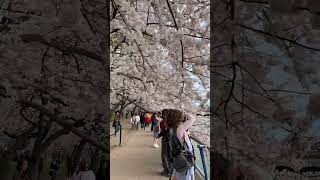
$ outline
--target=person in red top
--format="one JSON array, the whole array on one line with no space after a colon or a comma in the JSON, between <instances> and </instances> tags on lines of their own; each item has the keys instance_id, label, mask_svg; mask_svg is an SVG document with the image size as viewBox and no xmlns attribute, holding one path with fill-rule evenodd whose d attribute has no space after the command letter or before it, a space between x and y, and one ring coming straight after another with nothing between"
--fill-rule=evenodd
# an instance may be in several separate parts
<instances>
[{"instance_id":1,"label":"person in red top","mask_svg":"<svg viewBox=\"0 0 320 180\"><path fill-rule=\"evenodd\" d=\"M145 119L146 123L146 127L149 127L149 125L151 121L150 115L147 114L146 117L146 121Z\"/></svg>"}]
</instances>

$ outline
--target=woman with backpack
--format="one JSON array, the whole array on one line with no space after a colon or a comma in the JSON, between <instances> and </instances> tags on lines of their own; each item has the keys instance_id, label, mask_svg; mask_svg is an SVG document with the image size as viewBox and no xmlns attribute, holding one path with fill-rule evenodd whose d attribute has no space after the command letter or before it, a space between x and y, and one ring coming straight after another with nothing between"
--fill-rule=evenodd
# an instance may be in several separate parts
<instances>
[{"instance_id":1,"label":"woman with backpack","mask_svg":"<svg viewBox=\"0 0 320 180\"><path fill-rule=\"evenodd\" d=\"M174 109L170 109L166 116L167 125L170 129L170 134L171 134L169 143L173 169L171 177L171 180L192 180L194 176L194 167L195 157L193 147L190 140L187 132L188 130L196 120L195 117L188 113L182 113L181 111Z\"/></svg>"}]
</instances>

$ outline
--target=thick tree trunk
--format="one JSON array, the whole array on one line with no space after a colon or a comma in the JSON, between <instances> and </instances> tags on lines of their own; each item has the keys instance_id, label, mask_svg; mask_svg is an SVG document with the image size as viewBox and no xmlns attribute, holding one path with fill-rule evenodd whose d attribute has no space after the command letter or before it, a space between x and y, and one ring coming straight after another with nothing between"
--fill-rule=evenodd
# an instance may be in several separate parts
<instances>
[{"instance_id":1,"label":"thick tree trunk","mask_svg":"<svg viewBox=\"0 0 320 180\"><path fill-rule=\"evenodd\" d=\"M39 124L36 141L35 140L33 150L31 156L32 159L31 174L33 180L40 180L41 168L42 168L41 165L42 155L46 148L44 147L42 147L42 142L48 134L49 132L50 127L51 128L52 124L51 122L47 122L46 119L45 114L44 114L41 112L40 111L39 118ZM42 106L47 104L47 102L42 93L40 94Z\"/></svg>"},{"instance_id":2,"label":"thick tree trunk","mask_svg":"<svg viewBox=\"0 0 320 180\"><path fill-rule=\"evenodd\" d=\"M99 149L97 148L96 147L92 157L91 168L94 172L98 172L97 171L99 167L100 162L99 158L100 160L99 153Z\"/></svg>"},{"instance_id":3,"label":"thick tree trunk","mask_svg":"<svg viewBox=\"0 0 320 180\"><path fill-rule=\"evenodd\" d=\"M40 173L42 173L38 170L41 170L41 154L40 149L38 149L33 153L32 157L31 170L31 176L33 180L40 180Z\"/></svg>"},{"instance_id":4,"label":"thick tree trunk","mask_svg":"<svg viewBox=\"0 0 320 180\"><path fill-rule=\"evenodd\" d=\"M133 114L132 112L133 116L136 110L137 106L137 105L135 105L133 111L132 110Z\"/></svg>"},{"instance_id":5,"label":"thick tree trunk","mask_svg":"<svg viewBox=\"0 0 320 180\"><path fill-rule=\"evenodd\" d=\"M60 117L57 116L44 107L35 103L33 103L28 101L24 101L20 100L22 101L18 101L18 103L34 108L47 115L50 119L54 121L59 125L70 131L79 137L85 140L89 143L107 153L109 153L109 147L108 147L103 143L98 142L96 139L90 136L86 135L85 134L83 131L76 128L73 123L66 121L64 118Z\"/></svg>"},{"instance_id":6,"label":"thick tree trunk","mask_svg":"<svg viewBox=\"0 0 320 180\"><path fill-rule=\"evenodd\" d=\"M79 145L75 147L75 150L71 158L72 162L72 166L71 173L72 174L74 173L77 166L79 164L82 152L86 144L86 141L82 139L79 144Z\"/></svg>"},{"instance_id":7,"label":"thick tree trunk","mask_svg":"<svg viewBox=\"0 0 320 180\"><path fill-rule=\"evenodd\" d=\"M230 167L230 162L225 158L224 158L222 154L216 152L212 152L210 153L211 159L212 163L213 161L214 166L210 167L213 169L211 171L212 175L212 179L217 180L228 180L228 174Z\"/></svg>"},{"instance_id":8,"label":"thick tree trunk","mask_svg":"<svg viewBox=\"0 0 320 180\"><path fill-rule=\"evenodd\" d=\"M40 127L38 136L34 144L33 150L31 156L31 161L32 159L31 166L31 176L33 180L38 180L40 172L39 173L40 165L40 161L42 154L42 146L41 142L43 139L42 133L40 133L42 128L41 129Z\"/></svg>"}]
</instances>

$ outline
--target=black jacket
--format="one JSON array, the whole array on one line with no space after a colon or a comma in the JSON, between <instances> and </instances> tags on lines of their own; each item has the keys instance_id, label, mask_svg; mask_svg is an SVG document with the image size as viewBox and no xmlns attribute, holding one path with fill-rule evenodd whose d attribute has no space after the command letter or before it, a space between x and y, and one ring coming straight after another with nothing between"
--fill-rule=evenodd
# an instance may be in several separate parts
<instances>
[{"instance_id":1,"label":"black jacket","mask_svg":"<svg viewBox=\"0 0 320 180\"><path fill-rule=\"evenodd\" d=\"M158 136L158 138L161 138L162 136L162 140L166 140L164 141L169 142L169 137L170 133L169 128L164 128L166 129L162 129Z\"/></svg>"}]
</instances>

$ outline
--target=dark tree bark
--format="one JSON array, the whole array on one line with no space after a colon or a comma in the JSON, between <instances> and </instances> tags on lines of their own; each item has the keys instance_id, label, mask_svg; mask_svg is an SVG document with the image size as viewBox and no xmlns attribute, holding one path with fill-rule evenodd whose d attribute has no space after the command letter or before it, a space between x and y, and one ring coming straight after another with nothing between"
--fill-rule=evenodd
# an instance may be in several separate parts
<instances>
[{"instance_id":1,"label":"dark tree bark","mask_svg":"<svg viewBox=\"0 0 320 180\"><path fill-rule=\"evenodd\" d=\"M86 144L87 144L85 140L81 140L78 146L75 147L74 152L71 158L72 163L71 176L75 171L76 167L79 163L80 161L81 155Z\"/></svg>"},{"instance_id":2,"label":"dark tree bark","mask_svg":"<svg viewBox=\"0 0 320 180\"><path fill-rule=\"evenodd\" d=\"M211 152L210 154L211 158L211 162L213 162L214 166L211 166L212 170L210 171L214 174L212 174L212 179L217 180L228 180L228 173L230 166L230 162L225 158L224 158L222 154L215 152Z\"/></svg>"}]
</instances>

